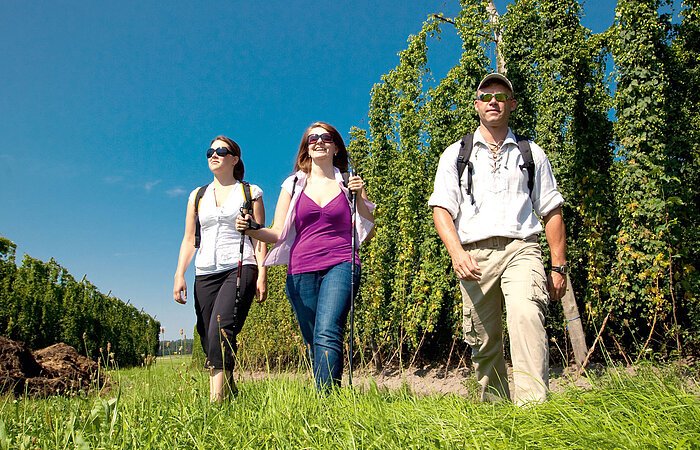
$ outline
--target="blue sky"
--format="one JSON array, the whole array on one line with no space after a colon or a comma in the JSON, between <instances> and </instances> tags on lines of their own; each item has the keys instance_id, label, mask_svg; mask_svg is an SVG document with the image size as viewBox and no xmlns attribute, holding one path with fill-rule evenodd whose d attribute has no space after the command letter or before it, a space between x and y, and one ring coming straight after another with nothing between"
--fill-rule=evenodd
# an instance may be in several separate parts
<instances>
[{"instance_id":1,"label":"blue sky","mask_svg":"<svg viewBox=\"0 0 700 450\"><path fill-rule=\"evenodd\" d=\"M398 62L397 54L430 13L443 12L450 17L458 11L458 1L267 1L123 1L116 2L3 0L0 4L0 119L0 190L4 205L0 210L0 234L18 244L18 263L25 253L45 261L53 257L79 280L84 275L102 291L130 302L160 320L168 338L177 338L181 327L190 336L195 322L192 298L185 307L172 301L172 281L184 225L186 194L211 180L204 152L213 136L224 133L241 144L247 179L263 188L269 224L281 182L291 170L299 139L306 126L317 119L333 123L346 137L351 125L365 127L371 86ZM598 32L613 22L614 1L588 0L584 5L584 24ZM460 51L453 34L447 32L435 51L436 58L457 60ZM188 269L188 285L193 286L193 268ZM502 14L508 1L495 2Z\"/></svg>"}]
</instances>

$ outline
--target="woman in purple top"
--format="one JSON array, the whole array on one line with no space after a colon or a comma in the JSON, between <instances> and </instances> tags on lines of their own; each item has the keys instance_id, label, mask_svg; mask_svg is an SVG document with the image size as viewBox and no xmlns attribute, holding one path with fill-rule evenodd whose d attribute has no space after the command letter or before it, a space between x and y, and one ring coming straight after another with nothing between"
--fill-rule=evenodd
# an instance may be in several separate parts
<instances>
[{"instance_id":1,"label":"woman in purple top","mask_svg":"<svg viewBox=\"0 0 700 450\"><path fill-rule=\"evenodd\" d=\"M352 269L352 225L351 192L358 195L355 222L357 243L366 240L372 231L374 205L367 200L363 180L358 176L350 176L345 187L342 174L348 171L348 154L341 135L333 126L323 122L316 122L307 128L302 137L293 174L284 181L278 200L272 227L255 230L249 228L248 216L237 218L237 229L256 239L276 244L265 259L265 265L288 264L286 291L300 326L303 338L308 348L317 388L323 390L340 385L343 368L343 336L350 304ZM357 293L360 275L359 264L353 282Z\"/></svg>"}]
</instances>

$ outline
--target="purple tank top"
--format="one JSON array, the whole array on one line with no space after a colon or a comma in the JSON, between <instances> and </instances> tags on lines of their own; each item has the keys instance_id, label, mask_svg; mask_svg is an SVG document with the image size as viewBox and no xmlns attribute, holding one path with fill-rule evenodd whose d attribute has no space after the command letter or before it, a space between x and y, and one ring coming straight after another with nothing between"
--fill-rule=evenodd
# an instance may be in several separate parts
<instances>
[{"instance_id":1,"label":"purple tank top","mask_svg":"<svg viewBox=\"0 0 700 450\"><path fill-rule=\"evenodd\" d=\"M322 208L302 191L296 206L296 214L294 222L297 234L291 249L288 274L297 274L324 270L340 263L352 261L351 250L351 212L347 201L342 190L335 198ZM356 263L360 262L356 254Z\"/></svg>"}]
</instances>

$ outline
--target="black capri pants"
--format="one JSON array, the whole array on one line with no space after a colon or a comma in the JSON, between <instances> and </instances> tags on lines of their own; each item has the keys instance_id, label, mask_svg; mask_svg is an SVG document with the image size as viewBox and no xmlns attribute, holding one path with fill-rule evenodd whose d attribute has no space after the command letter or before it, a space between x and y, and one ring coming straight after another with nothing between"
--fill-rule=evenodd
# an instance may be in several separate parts
<instances>
[{"instance_id":1,"label":"black capri pants","mask_svg":"<svg viewBox=\"0 0 700 450\"><path fill-rule=\"evenodd\" d=\"M233 370L235 363L235 355L237 348L236 338L243 326L251 306L253 298L256 292L256 282L259 268L255 265L243 265L241 272L239 300L237 303L235 293L238 268L212 274L196 276L194 287L195 309L197 320L196 327L206 358L205 367L216 369Z\"/></svg>"}]
</instances>

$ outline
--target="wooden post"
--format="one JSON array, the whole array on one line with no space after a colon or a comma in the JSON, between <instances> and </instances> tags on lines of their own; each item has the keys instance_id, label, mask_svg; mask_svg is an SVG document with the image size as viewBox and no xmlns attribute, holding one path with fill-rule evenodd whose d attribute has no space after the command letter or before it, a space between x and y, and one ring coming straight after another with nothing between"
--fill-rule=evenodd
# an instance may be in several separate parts
<instances>
[{"instance_id":1,"label":"wooden post","mask_svg":"<svg viewBox=\"0 0 700 450\"><path fill-rule=\"evenodd\" d=\"M567 320L567 330L572 346L576 363L580 368L583 363L588 352L585 340L585 335L583 330L580 316L569 275L567 273L567 284L565 293L561 300L564 314Z\"/></svg>"},{"instance_id":2,"label":"wooden post","mask_svg":"<svg viewBox=\"0 0 700 450\"><path fill-rule=\"evenodd\" d=\"M505 61L501 52L502 48L502 35L499 20L500 17L496 8L493 0L490 0L486 8L489 15L489 20L493 26L494 40L496 52L496 72L506 75Z\"/></svg>"}]
</instances>

